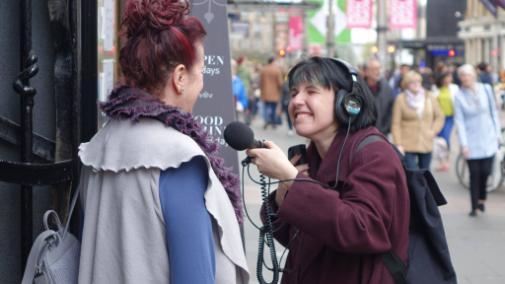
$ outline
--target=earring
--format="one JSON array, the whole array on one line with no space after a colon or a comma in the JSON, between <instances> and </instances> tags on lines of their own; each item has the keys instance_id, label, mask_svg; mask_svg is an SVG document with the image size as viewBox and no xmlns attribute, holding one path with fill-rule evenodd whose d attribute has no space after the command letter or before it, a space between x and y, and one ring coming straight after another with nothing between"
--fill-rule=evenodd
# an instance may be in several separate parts
<instances>
[{"instance_id":1,"label":"earring","mask_svg":"<svg viewBox=\"0 0 505 284\"><path fill-rule=\"evenodd\" d=\"M184 88L180 87L182 88L179 88L179 94L182 95L184 94Z\"/></svg>"}]
</instances>

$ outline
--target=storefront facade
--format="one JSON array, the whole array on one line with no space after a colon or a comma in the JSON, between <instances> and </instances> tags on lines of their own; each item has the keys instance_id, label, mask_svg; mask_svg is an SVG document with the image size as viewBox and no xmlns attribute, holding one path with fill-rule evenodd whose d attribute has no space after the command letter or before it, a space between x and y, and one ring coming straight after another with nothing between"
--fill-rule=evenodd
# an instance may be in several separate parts
<instances>
[{"instance_id":1,"label":"storefront facade","mask_svg":"<svg viewBox=\"0 0 505 284\"><path fill-rule=\"evenodd\" d=\"M503 70L505 66L505 10L498 9L496 18L489 12L479 0L467 0L467 11L465 15L464 20L459 23L460 31L458 35L464 41L465 47L465 63L476 65L482 62L489 63L495 71Z\"/></svg>"}]
</instances>

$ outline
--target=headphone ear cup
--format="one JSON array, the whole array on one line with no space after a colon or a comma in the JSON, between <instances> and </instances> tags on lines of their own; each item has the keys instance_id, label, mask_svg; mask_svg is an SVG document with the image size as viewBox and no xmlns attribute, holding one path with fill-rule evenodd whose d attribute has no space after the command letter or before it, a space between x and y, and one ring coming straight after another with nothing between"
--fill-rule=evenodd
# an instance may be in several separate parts
<instances>
[{"instance_id":1,"label":"headphone ear cup","mask_svg":"<svg viewBox=\"0 0 505 284\"><path fill-rule=\"evenodd\" d=\"M343 89L339 89L336 94L335 100L335 104L334 108L335 112L335 116L338 122L347 124L349 121L349 117L344 105L346 96L348 96L348 92L347 91Z\"/></svg>"},{"instance_id":2,"label":"headphone ear cup","mask_svg":"<svg viewBox=\"0 0 505 284\"><path fill-rule=\"evenodd\" d=\"M349 94L344 99L343 105L347 115L352 119L359 115L359 114L361 110L362 103L359 97Z\"/></svg>"}]
</instances>

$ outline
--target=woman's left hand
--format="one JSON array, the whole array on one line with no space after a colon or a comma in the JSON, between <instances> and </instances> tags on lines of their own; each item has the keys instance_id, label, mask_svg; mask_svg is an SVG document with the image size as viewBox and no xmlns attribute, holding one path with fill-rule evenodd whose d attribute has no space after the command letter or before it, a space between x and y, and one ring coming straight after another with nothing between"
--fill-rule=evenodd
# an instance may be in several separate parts
<instances>
[{"instance_id":1,"label":"woman's left hand","mask_svg":"<svg viewBox=\"0 0 505 284\"><path fill-rule=\"evenodd\" d=\"M298 169L288 160L286 156L280 148L271 141L263 141L266 148L262 148L248 149L245 153L252 158L252 162L256 165L259 171L266 176L280 180L285 180L294 179L298 173Z\"/></svg>"}]
</instances>

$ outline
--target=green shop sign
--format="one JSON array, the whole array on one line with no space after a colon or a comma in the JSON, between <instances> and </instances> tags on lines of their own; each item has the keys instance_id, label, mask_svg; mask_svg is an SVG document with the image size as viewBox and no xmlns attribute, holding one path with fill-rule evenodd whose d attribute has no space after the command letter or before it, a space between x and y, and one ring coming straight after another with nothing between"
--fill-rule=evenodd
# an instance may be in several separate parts
<instances>
[{"instance_id":1,"label":"green shop sign","mask_svg":"<svg viewBox=\"0 0 505 284\"><path fill-rule=\"evenodd\" d=\"M335 29L335 43L349 43L351 40L351 34L350 29L346 28L346 0L309 0L308 2L319 4L319 8L307 11L308 19L308 38L309 44L319 44L323 45L326 43L327 25L327 19L329 12L329 3L331 2L333 6Z\"/></svg>"}]
</instances>

